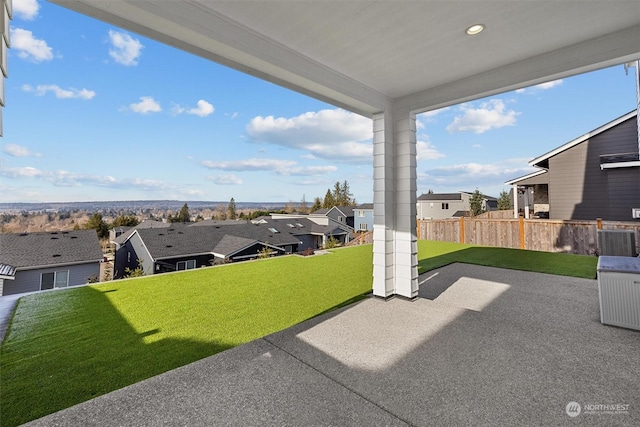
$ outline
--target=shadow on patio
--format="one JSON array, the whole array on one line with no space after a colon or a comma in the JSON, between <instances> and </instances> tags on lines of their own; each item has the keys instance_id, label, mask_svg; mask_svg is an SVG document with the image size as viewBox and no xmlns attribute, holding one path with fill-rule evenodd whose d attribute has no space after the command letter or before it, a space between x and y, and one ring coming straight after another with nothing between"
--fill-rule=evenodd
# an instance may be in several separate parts
<instances>
[{"instance_id":1,"label":"shadow on patio","mask_svg":"<svg viewBox=\"0 0 640 427\"><path fill-rule=\"evenodd\" d=\"M420 298L414 301L369 299L307 321L296 326L117 391L37 421L32 425L71 424L134 424L309 425L561 425L572 421L565 410L570 402L578 402L581 406L580 425L640 425L640 364L640 332L600 325L597 282L589 280L461 264L452 264L421 276ZM618 405L608 413L602 405Z\"/></svg>"}]
</instances>

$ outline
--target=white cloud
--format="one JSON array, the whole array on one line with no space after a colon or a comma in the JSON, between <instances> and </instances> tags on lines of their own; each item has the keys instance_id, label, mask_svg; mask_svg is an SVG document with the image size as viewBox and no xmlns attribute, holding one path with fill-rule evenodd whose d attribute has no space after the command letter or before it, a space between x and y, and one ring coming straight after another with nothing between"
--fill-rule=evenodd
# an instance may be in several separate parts
<instances>
[{"instance_id":1,"label":"white cloud","mask_svg":"<svg viewBox=\"0 0 640 427\"><path fill-rule=\"evenodd\" d=\"M187 114L196 115L200 117L205 117L209 115L213 114L215 109L213 105L208 102L204 100L198 100L197 103L197 107L191 108L185 108L175 103L171 110L172 114L177 115L186 113Z\"/></svg>"},{"instance_id":2,"label":"white cloud","mask_svg":"<svg viewBox=\"0 0 640 427\"><path fill-rule=\"evenodd\" d=\"M272 159L262 159L254 158L252 159L234 161L217 161L206 160L201 162L202 165L210 169L230 171L279 171L288 169L296 165L295 161Z\"/></svg>"},{"instance_id":3,"label":"white cloud","mask_svg":"<svg viewBox=\"0 0 640 427\"><path fill-rule=\"evenodd\" d=\"M140 102L130 104L128 108L124 108L124 110L128 109L136 113L145 114L158 112L162 111L160 104L151 97L147 96L140 97Z\"/></svg>"},{"instance_id":4,"label":"white cloud","mask_svg":"<svg viewBox=\"0 0 640 427\"><path fill-rule=\"evenodd\" d=\"M336 171L337 167L329 165L323 166L306 166L308 167L298 166L296 161L273 159L262 159L254 158L250 159L233 161L216 161L206 160L201 162L201 165L210 169L229 171L264 171L273 172L282 176L315 176L328 174ZM224 177L236 177L233 175L224 175Z\"/></svg>"},{"instance_id":5,"label":"white cloud","mask_svg":"<svg viewBox=\"0 0 640 427\"><path fill-rule=\"evenodd\" d=\"M18 167L16 168L0 168L0 175L11 178L18 178L29 177L27 178L36 177L40 177L45 175L45 172L35 168L31 167Z\"/></svg>"},{"instance_id":6,"label":"white cloud","mask_svg":"<svg viewBox=\"0 0 640 427\"><path fill-rule=\"evenodd\" d=\"M482 188L498 188L503 186L505 181L530 173L535 169L528 166L526 160L522 159L508 159L500 162L488 164L474 163L459 164L435 168L427 170L419 175L419 182L424 185L435 187L445 187L453 191L458 191L462 190L469 191L478 187L481 191L488 192Z\"/></svg>"},{"instance_id":7,"label":"white cloud","mask_svg":"<svg viewBox=\"0 0 640 427\"><path fill-rule=\"evenodd\" d=\"M314 157L351 162L370 162L372 158L372 123L370 119L339 109L315 111L290 118L267 116L258 116L252 119L247 126L247 134L254 140L278 145L290 148L309 151Z\"/></svg>"},{"instance_id":8,"label":"white cloud","mask_svg":"<svg viewBox=\"0 0 640 427\"><path fill-rule=\"evenodd\" d=\"M445 157L445 155L437 150L429 141L417 141L417 160L433 160Z\"/></svg>"},{"instance_id":9,"label":"white cloud","mask_svg":"<svg viewBox=\"0 0 640 427\"><path fill-rule=\"evenodd\" d=\"M39 3L35 0L13 0L12 4L14 16L18 17L25 20L33 20L38 15L39 7Z\"/></svg>"},{"instance_id":10,"label":"white cloud","mask_svg":"<svg viewBox=\"0 0 640 427\"><path fill-rule=\"evenodd\" d=\"M28 92L33 92L40 96L44 96L47 92L51 92L55 94L56 98L63 99L70 99L75 98L89 100L93 98L96 94L95 92L84 88L80 89L71 88L67 89L63 89L56 85L39 85L35 87L26 84L22 86L23 91Z\"/></svg>"},{"instance_id":11,"label":"white cloud","mask_svg":"<svg viewBox=\"0 0 640 427\"><path fill-rule=\"evenodd\" d=\"M0 168L0 176L17 179L24 178L28 178L41 179L57 187L79 187L87 185L119 189L130 189L134 188L146 191L159 191L176 190L180 188L160 181L140 178L126 179L118 179L112 176L104 175L81 174L63 170L49 171L45 171L32 167L17 167L15 168Z\"/></svg>"},{"instance_id":12,"label":"white cloud","mask_svg":"<svg viewBox=\"0 0 640 427\"><path fill-rule=\"evenodd\" d=\"M533 93L537 92L541 90L547 90L559 86L563 83L563 79L555 80L543 83L526 88L516 90L516 93L522 94L525 93Z\"/></svg>"},{"instance_id":13,"label":"white cloud","mask_svg":"<svg viewBox=\"0 0 640 427\"><path fill-rule=\"evenodd\" d=\"M41 155L38 153L32 153L27 147L21 146L17 144L5 144L3 152L11 156L16 157L25 157L34 156L38 157Z\"/></svg>"},{"instance_id":14,"label":"white cloud","mask_svg":"<svg viewBox=\"0 0 640 427\"><path fill-rule=\"evenodd\" d=\"M214 106L208 102L204 100L197 100L197 107L187 110L187 114L196 115L200 117L206 117L214 112Z\"/></svg>"},{"instance_id":15,"label":"white cloud","mask_svg":"<svg viewBox=\"0 0 640 427\"><path fill-rule=\"evenodd\" d=\"M131 37L131 36L125 33L109 30L109 39L112 47L109 50L109 55L114 59L116 63L127 66L134 66L138 64L138 59L141 55L141 51L144 47L140 41Z\"/></svg>"},{"instance_id":16,"label":"white cloud","mask_svg":"<svg viewBox=\"0 0 640 427\"><path fill-rule=\"evenodd\" d=\"M53 59L53 53L51 49L44 40L35 38L32 32L21 28L13 28L10 30L11 42L11 49L17 51L18 57L29 61L38 63L44 61L48 61Z\"/></svg>"},{"instance_id":17,"label":"white cloud","mask_svg":"<svg viewBox=\"0 0 640 427\"><path fill-rule=\"evenodd\" d=\"M327 165L329 166L321 166L299 167L295 167L279 171L277 172L281 175L292 176L315 176L328 174L337 171L338 167Z\"/></svg>"},{"instance_id":18,"label":"white cloud","mask_svg":"<svg viewBox=\"0 0 640 427\"><path fill-rule=\"evenodd\" d=\"M480 134L492 129L515 125L516 117L519 113L512 110L507 110L503 101L498 99L493 99L489 101L482 103L479 108L473 108L468 104L464 104L460 106L463 114L461 116L457 116L454 120L446 129L449 133L469 131Z\"/></svg>"},{"instance_id":19,"label":"white cloud","mask_svg":"<svg viewBox=\"0 0 640 427\"><path fill-rule=\"evenodd\" d=\"M242 179L233 174L227 174L225 175L206 177L210 180L219 185L242 185L243 181Z\"/></svg>"}]
</instances>

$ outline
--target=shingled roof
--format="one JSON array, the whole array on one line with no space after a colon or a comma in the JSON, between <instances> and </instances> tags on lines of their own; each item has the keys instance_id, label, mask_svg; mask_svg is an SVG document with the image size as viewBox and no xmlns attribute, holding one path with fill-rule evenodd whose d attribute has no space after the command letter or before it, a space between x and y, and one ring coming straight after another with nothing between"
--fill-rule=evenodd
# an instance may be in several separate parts
<instances>
[{"instance_id":1,"label":"shingled roof","mask_svg":"<svg viewBox=\"0 0 640 427\"><path fill-rule=\"evenodd\" d=\"M60 265L78 264L92 262L100 262L103 258L98 237L95 230L78 230L74 231L23 233L6 233L0 234L0 263L13 266L17 270Z\"/></svg>"},{"instance_id":2,"label":"shingled roof","mask_svg":"<svg viewBox=\"0 0 640 427\"><path fill-rule=\"evenodd\" d=\"M254 224L247 222L242 224L213 226L200 226L194 227L187 224L174 224L170 227L163 229L141 229L136 231L144 243L151 256L157 260L189 255L206 254L214 252L226 255L228 252L220 252L228 249L234 252L240 243L245 244L249 241L267 243L274 246L285 246L299 243L299 239L292 235L285 227L265 224Z\"/></svg>"}]
</instances>

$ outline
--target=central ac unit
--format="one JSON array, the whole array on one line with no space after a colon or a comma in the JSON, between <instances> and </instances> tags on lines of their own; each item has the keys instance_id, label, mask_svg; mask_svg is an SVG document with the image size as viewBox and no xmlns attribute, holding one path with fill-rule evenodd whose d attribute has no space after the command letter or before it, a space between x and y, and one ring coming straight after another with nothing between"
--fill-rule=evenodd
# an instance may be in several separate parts
<instances>
[{"instance_id":1,"label":"central ac unit","mask_svg":"<svg viewBox=\"0 0 640 427\"><path fill-rule=\"evenodd\" d=\"M635 233L633 230L598 230L598 247L600 256L624 256L633 257L637 256Z\"/></svg>"}]
</instances>

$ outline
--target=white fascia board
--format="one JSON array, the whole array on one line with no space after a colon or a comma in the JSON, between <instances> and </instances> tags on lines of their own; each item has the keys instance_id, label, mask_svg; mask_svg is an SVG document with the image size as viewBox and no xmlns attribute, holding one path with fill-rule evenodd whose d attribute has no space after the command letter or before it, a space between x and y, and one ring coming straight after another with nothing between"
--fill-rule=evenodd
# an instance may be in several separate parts
<instances>
[{"instance_id":1,"label":"white fascia board","mask_svg":"<svg viewBox=\"0 0 640 427\"><path fill-rule=\"evenodd\" d=\"M608 169L613 169L631 167L640 167L640 161L632 161L628 162L624 162L608 163L602 164L600 165L601 169L601 170Z\"/></svg>"},{"instance_id":2,"label":"white fascia board","mask_svg":"<svg viewBox=\"0 0 640 427\"><path fill-rule=\"evenodd\" d=\"M573 147L599 134L620 124L621 123L634 117L637 115L637 111L634 110L600 127L577 138L549 152L530 161L528 165L535 166L539 163Z\"/></svg>"},{"instance_id":3,"label":"white fascia board","mask_svg":"<svg viewBox=\"0 0 640 427\"><path fill-rule=\"evenodd\" d=\"M532 173L516 178L512 180L508 181L505 182L506 185L511 185L515 184L520 181L534 177L548 172L548 170L546 169L542 169Z\"/></svg>"}]
</instances>

